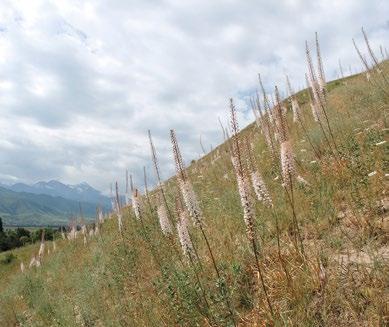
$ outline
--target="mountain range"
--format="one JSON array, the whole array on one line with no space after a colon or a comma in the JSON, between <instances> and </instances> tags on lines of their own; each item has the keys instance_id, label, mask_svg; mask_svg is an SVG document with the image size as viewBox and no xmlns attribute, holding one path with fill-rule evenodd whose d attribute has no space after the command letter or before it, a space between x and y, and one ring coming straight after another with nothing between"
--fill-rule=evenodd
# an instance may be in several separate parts
<instances>
[{"instance_id":1,"label":"mountain range","mask_svg":"<svg viewBox=\"0 0 389 327\"><path fill-rule=\"evenodd\" d=\"M2 185L3 187L16 192L23 192L37 194L43 194L53 196L57 196L62 197L66 199L78 201L87 202L103 205L109 205L109 198L101 194L101 192L95 189L87 183L83 182L79 184L74 185L64 184L56 180L51 180L47 182L41 181L34 184L30 185L22 183L18 183L8 186Z\"/></svg>"},{"instance_id":2,"label":"mountain range","mask_svg":"<svg viewBox=\"0 0 389 327\"><path fill-rule=\"evenodd\" d=\"M31 185L20 183L9 185L1 185L0 190L0 214L6 226L34 226L67 224L71 216L80 216L80 206L85 219L89 219L95 217L96 207L100 206L107 211L111 201L99 191L95 189L85 182L75 185L67 185L55 180L47 182L41 181Z\"/></svg>"}]
</instances>

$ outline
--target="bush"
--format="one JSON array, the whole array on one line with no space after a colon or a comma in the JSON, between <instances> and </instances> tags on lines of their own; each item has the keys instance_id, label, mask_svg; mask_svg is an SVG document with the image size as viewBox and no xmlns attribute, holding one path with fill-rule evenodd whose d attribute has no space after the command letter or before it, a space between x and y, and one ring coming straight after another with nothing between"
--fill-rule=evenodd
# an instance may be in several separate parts
<instances>
[{"instance_id":1,"label":"bush","mask_svg":"<svg viewBox=\"0 0 389 327\"><path fill-rule=\"evenodd\" d=\"M7 253L0 261L1 264L8 264L10 263L17 258L13 253Z\"/></svg>"}]
</instances>

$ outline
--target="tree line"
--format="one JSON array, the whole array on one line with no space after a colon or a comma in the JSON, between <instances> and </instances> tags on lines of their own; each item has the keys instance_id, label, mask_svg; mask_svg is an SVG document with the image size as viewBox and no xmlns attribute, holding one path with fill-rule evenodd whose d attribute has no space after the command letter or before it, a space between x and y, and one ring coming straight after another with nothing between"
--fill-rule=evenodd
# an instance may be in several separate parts
<instances>
[{"instance_id":1,"label":"tree line","mask_svg":"<svg viewBox=\"0 0 389 327\"><path fill-rule=\"evenodd\" d=\"M13 229L4 229L3 224L1 217L0 218L0 252L9 250L20 247L25 245L34 243L41 240L41 236L44 229L45 233L45 240L52 240L58 237L60 234L61 227L59 228L51 228L49 227L36 229L31 231L25 228L20 227Z\"/></svg>"}]
</instances>

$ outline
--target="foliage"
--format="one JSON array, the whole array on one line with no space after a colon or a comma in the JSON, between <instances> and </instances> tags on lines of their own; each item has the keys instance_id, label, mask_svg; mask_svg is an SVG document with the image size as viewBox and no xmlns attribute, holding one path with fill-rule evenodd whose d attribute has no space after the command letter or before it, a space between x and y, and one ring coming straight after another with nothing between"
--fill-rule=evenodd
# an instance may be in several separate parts
<instances>
[{"instance_id":1,"label":"foliage","mask_svg":"<svg viewBox=\"0 0 389 327\"><path fill-rule=\"evenodd\" d=\"M19 227L15 229L8 229L4 232L0 233L0 252L9 250L26 245L27 244L34 243L40 241L43 229L39 228L32 231L24 228ZM47 227L49 228L44 228L45 234L45 240L52 240L59 237L59 230Z\"/></svg>"}]
</instances>

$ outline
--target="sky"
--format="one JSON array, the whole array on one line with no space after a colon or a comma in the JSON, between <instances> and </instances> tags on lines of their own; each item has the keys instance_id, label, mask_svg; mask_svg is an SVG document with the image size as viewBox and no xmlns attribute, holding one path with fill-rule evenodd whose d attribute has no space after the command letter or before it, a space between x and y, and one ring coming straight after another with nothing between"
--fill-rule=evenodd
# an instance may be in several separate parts
<instances>
[{"instance_id":1,"label":"sky","mask_svg":"<svg viewBox=\"0 0 389 327\"><path fill-rule=\"evenodd\" d=\"M201 153L200 138L207 149L222 142L222 135L218 120L227 121L229 97L235 98L241 126L245 126L254 119L246 103L257 87L257 74L260 73L269 92L276 85L285 90L285 74L288 74L295 89L302 87L306 68L304 52L305 40L313 44L314 32L318 32L327 80L336 78L339 58L346 73L360 71L361 65L352 44L352 37L364 49L360 29L363 25L375 50L381 45L389 48L389 2L385 0L282 0L278 1L250 0L174 0L96 0L92 1L2 0L0 4L0 183L33 182L55 179L72 184L84 181L107 193L111 182L118 180L123 185L126 167L133 174L137 185L142 186L143 165L152 179L153 174L146 130L151 130L159 158L163 178L169 177L174 171L169 134L169 129L175 129L185 161L197 159Z\"/></svg>"}]
</instances>

